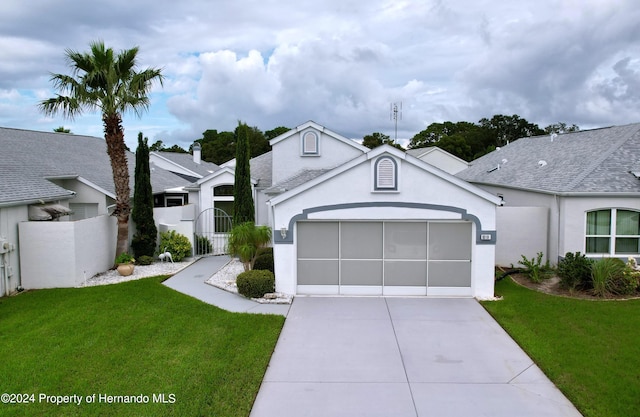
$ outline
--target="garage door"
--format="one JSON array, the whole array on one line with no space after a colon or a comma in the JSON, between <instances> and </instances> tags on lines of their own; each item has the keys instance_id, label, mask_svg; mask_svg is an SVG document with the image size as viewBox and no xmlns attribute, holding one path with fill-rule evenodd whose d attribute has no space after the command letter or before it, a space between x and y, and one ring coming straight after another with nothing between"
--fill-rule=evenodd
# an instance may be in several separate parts
<instances>
[{"instance_id":1,"label":"garage door","mask_svg":"<svg viewBox=\"0 0 640 417\"><path fill-rule=\"evenodd\" d=\"M470 222L388 222L380 221L344 222L333 221L329 222L297 222L297 294L401 295L471 295L471 269L472 227Z\"/></svg>"}]
</instances>

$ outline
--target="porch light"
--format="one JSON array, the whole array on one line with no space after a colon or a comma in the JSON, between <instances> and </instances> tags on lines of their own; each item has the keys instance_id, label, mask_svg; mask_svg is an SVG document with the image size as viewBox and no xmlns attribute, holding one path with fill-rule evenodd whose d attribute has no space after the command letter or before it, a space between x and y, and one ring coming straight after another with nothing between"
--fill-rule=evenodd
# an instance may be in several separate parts
<instances>
[{"instance_id":1,"label":"porch light","mask_svg":"<svg viewBox=\"0 0 640 417\"><path fill-rule=\"evenodd\" d=\"M286 227L282 227L280 230L280 234L283 240L284 239L285 239L287 235L287 229Z\"/></svg>"}]
</instances>

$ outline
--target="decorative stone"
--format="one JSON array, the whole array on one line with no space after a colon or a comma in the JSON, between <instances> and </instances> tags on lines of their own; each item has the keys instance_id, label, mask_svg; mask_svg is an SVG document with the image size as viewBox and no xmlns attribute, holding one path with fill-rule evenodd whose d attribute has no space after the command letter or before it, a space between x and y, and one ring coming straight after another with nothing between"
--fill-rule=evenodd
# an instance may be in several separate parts
<instances>
[{"instance_id":1,"label":"decorative stone","mask_svg":"<svg viewBox=\"0 0 640 417\"><path fill-rule=\"evenodd\" d=\"M132 274L134 270L134 265L132 264L118 264L117 269L118 273L122 276L128 276Z\"/></svg>"}]
</instances>

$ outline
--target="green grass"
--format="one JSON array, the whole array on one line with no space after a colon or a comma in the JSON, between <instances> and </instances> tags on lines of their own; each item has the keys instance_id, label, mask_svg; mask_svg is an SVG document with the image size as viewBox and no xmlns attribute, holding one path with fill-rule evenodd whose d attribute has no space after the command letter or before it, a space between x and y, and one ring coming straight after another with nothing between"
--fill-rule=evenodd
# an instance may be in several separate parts
<instances>
[{"instance_id":1,"label":"green grass","mask_svg":"<svg viewBox=\"0 0 640 417\"><path fill-rule=\"evenodd\" d=\"M0 404L0 416L59 416L248 416L284 321L282 316L229 313L174 291L162 285L162 276L114 285L77 289L40 290L0 299L0 393L18 393L35 394L35 404ZM128 396L143 395L149 398L148 404L118 404L98 403L100 394ZM84 397L81 405L55 405L39 402L39 394L58 395L78 395ZM165 403L154 402L153 394L165 394ZM96 394L96 403L86 405L86 397Z\"/></svg>"},{"instance_id":2,"label":"green grass","mask_svg":"<svg viewBox=\"0 0 640 417\"><path fill-rule=\"evenodd\" d=\"M486 308L578 409L585 417L617 417L639 415L640 405L640 300L620 301L595 301L572 299L542 294L519 286L508 278L496 284L496 294L505 297L502 301L481 303Z\"/></svg>"}]
</instances>

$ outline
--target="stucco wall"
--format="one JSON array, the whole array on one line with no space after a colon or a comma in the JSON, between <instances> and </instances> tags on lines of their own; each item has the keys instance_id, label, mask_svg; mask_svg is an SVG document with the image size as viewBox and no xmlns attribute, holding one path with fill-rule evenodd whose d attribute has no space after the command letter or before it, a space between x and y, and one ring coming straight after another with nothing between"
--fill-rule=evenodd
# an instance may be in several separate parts
<instances>
[{"instance_id":1,"label":"stucco wall","mask_svg":"<svg viewBox=\"0 0 640 417\"><path fill-rule=\"evenodd\" d=\"M496 265L508 267L512 265L517 266L523 254L529 259L536 256L538 252L543 252L545 262L548 256L547 246L548 236L548 208L544 207L497 207L496 220L498 235L496 246ZM555 262L555 258L549 260Z\"/></svg>"},{"instance_id":2,"label":"stucco wall","mask_svg":"<svg viewBox=\"0 0 640 417\"><path fill-rule=\"evenodd\" d=\"M436 149L432 151L425 155L420 159L451 174L457 173L467 168L468 168L468 164L462 161L444 153Z\"/></svg>"},{"instance_id":3,"label":"stucco wall","mask_svg":"<svg viewBox=\"0 0 640 417\"><path fill-rule=\"evenodd\" d=\"M77 180L73 179L74 180L54 180L53 182L66 189L76 192L75 197L68 202L73 203L98 203L98 214L100 215L107 214L107 205L111 204L112 199L108 198L104 193L93 188ZM68 216L64 216L59 219L62 221L68 221L70 220Z\"/></svg>"},{"instance_id":4,"label":"stucco wall","mask_svg":"<svg viewBox=\"0 0 640 417\"><path fill-rule=\"evenodd\" d=\"M350 145L330 136L312 129L306 129L272 145L273 171L272 183L275 184L296 174L305 169L318 169L333 168L364 153L356 147ZM319 156L301 156L301 135L309 130L312 130L319 135Z\"/></svg>"},{"instance_id":5,"label":"stucco wall","mask_svg":"<svg viewBox=\"0 0 640 417\"><path fill-rule=\"evenodd\" d=\"M20 261L22 268L22 284L25 289L65 287L75 287L81 284L84 280L113 266L116 242L116 219L107 215L73 222L23 222L19 224L20 242Z\"/></svg>"}]
</instances>

